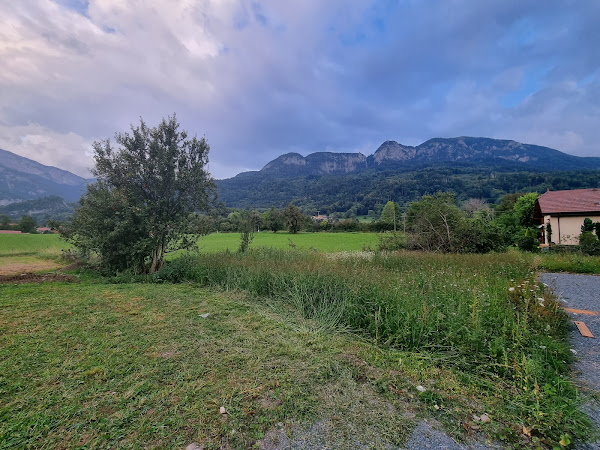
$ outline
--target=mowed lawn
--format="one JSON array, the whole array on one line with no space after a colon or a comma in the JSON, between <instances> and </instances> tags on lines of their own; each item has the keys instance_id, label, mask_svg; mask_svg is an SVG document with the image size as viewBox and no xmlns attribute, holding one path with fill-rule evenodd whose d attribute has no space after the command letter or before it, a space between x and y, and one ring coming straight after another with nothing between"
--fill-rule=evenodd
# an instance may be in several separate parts
<instances>
[{"instance_id":1,"label":"mowed lawn","mask_svg":"<svg viewBox=\"0 0 600 450\"><path fill-rule=\"evenodd\" d=\"M412 424L401 412L406 409L394 399L381 397L355 366L368 355L367 347L350 336L326 333L291 310L279 310L246 297L243 293L218 292L189 285L126 284L122 285L59 283L38 285L0 285L0 448L183 448L194 441L208 448L250 448L267 434L272 441L284 436L293 424L310 418L339 417L345 420L323 434L323 438L349 448L357 442L403 443Z\"/></svg>"}]
</instances>

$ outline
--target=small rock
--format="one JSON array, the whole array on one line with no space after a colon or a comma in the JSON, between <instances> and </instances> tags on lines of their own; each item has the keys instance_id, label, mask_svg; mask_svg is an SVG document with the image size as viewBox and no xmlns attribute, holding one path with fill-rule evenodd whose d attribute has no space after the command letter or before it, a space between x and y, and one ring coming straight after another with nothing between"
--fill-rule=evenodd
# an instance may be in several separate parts
<instances>
[{"instance_id":1,"label":"small rock","mask_svg":"<svg viewBox=\"0 0 600 450\"><path fill-rule=\"evenodd\" d=\"M227 414L227 412L225 408L226 407L221 406L219 409L219 412L222 414Z\"/></svg>"},{"instance_id":2,"label":"small rock","mask_svg":"<svg viewBox=\"0 0 600 450\"><path fill-rule=\"evenodd\" d=\"M210 313L204 313L206 314L201 314L200 317L204 318L208 318L210 315Z\"/></svg>"},{"instance_id":3,"label":"small rock","mask_svg":"<svg viewBox=\"0 0 600 450\"><path fill-rule=\"evenodd\" d=\"M570 350L575 356L577 353L578 352L574 349L570 349Z\"/></svg>"},{"instance_id":4,"label":"small rock","mask_svg":"<svg viewBox=\"0 0 600 450\"><path fill-rule=\"evenodd\" d=\"M476 421L477 422L481 421L481 417L476 415L473 415L472 417L473 421Z\"/></svg>"},{"instance_id":5,"label":"small rock","mask_svg":"<svg viewBox=\"0 0 600 450\"><path fill-rule=\"evenodd\" d=\"M426 390L426 388L421 385L419 385L416 387L417 391L421 392L425 392Z\"/></svg>"},{"instance_id":6,"label":"small rock","mask_svg":"<svg viewBox=\"0 0 600 450\"><path fill-rule=\"evenodd\" d=\"M473 430L478 430L481 428L477 425L472 425L469 427Z\"/></svg>"},{"instance_id":7,"label":"small rock","mask_svg":"<svg viewBox=\"0 0 600 450\"><path fill-rule=\"evenodd\" d=\"M203 444L202 446L197 443L193 442L195 443L192 443L187 446L186 446L185 450L203 450L204 448Z\"/></svg>"},{"instance_id":8,"label":"small rock","mask_svg":"<svg viewBox=\"0 0 600 450\"><path fill-rule=\"evenodd\" d=\"M485 423L489 423L491 420L488 414L482 414L480 418L481 422Z\"/></svg>"},{"instance_id":9,"label":"small rock","mask_svg":"<svg viewBox=\"0 0 600 450\"><path fill-rule=\"evenodd\" d=\"M439 405L435 404L434 403L434 408L435 410L439 410L440 409Z\"/></svg>"}]
</instances>

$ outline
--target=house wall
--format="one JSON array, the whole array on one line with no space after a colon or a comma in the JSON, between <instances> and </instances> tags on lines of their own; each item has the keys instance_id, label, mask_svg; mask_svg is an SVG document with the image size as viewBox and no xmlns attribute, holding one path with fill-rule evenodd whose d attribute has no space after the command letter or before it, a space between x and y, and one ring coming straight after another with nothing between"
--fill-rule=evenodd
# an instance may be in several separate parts
<instances>
[{"instance_id":1,"label":"house wall","mask_svg":"<svg viewBox=\"0 0 600 450\"><path fill-rule=\"evenodd\" d=\"M552 230L552 241L554 244L569 245L579 245L579 236L581 233L581 228L585 218L589 218L594 222L600 222L600 216L589 216L589 215L577 217L572 216L564 217L560 217L548 215L544 217L544 224L550 222Z\"/></svg>"}]
</instances>

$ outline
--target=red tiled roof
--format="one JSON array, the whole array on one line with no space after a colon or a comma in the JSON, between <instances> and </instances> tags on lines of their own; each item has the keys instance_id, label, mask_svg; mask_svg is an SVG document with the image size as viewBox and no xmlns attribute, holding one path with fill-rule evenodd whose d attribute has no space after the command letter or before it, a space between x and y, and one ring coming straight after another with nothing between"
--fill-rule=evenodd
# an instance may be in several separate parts
<instances>
[{"instance_id":1,"label":"red tiled roof","mask_svg":"<svg viewBox=\"0 0 600 450\"><path fill-rule=\"evenodd\" d=\"M539 206L543 215L554 213L573 213L596 212L600 213L600 189L584 189L553 191L549 191L541 195L538 199Z\"/></svg>"}]
</instances>

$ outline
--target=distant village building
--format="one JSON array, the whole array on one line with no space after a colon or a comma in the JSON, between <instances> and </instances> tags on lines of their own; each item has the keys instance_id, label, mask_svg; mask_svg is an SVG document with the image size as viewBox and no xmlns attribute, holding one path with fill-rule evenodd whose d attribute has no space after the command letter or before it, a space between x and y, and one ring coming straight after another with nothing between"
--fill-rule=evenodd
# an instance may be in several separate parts
<instances>
[{"instance_id":1,"label":"distant village building","mask_svg":"<svg viewBox=\"0 0 600 450\"><path fill-rule=\"evenodd\" d=\"M327 215L315 215L317 216L312 216L312 218L315 222L319 223L324 221L328 221L329 219Z\"/></svg>"},{"instance_id":2,"label":"distant village building","mask_svg":"<svg viewBox=\"0 0 600 450\"><path fill-rule=\"evenodd\" d=\"M16 230L0 230L0 234L20 234L23 232Z\"/></svg>"},{"instance_id":3,"label":"distant village building","mask_svg":"<svg viewBox=\"0 0 600 450\"><path fill-rule=\"evenodd\" d=\"M37 232L42 234L45 233L55 233L58 231L54 228L44 227L37 227L36 230Z\"/></svg>"},{"instance_id":4,"label":"distant village building","mask_svg":"<svg viewBox=\"0 0 600 450\"><path fill-rule=\"evenodd\" d=\"M546 232L548 223L550 224L552 233L551 237L552 243L563 245L578 245L584 219L589 218L594 222L600 221L600 189L593 189L583 189L556 191L549 191L539 196L535 204L533 217L534 223L539 224L542 234L542 245L549 245Z\"/></svg>"}]
</instances>

